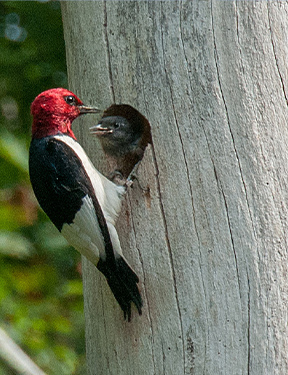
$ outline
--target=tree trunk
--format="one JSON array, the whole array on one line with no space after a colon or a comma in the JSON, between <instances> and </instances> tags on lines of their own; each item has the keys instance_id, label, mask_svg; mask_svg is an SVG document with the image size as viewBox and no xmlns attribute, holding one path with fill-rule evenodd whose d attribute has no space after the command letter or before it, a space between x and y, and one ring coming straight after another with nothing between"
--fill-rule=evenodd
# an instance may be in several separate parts
<instances>
[{"instance_id":1,"label":"tree trunk","mask_svg":"<svg viewBox=\"0 0 288 375\"><path fill-rule=\"evenodd\" d=\"M139 184L150 189L149 195L144 195L136 182L128 194L117 226L124 253L140 278L140 286L144 301L143 315L139 317L134 309L131 323L126 322L102 275L87 260L83 264L88 368L89 375L180 374L250 374L288 374L287 275L287 235L288 195L287 181L288 153L287 108L288 4L284 2L220 1L71 1L62 3L70 88L88 104L96 104L104 109L114 102L131 104L149 119L152 128L153 146L147 149L139 171ZM89 135L88 126L95 124L89 116L74 125L79 139L100 171L107 171L103 154L97 141Z\"/></svg>"}]
</instances>

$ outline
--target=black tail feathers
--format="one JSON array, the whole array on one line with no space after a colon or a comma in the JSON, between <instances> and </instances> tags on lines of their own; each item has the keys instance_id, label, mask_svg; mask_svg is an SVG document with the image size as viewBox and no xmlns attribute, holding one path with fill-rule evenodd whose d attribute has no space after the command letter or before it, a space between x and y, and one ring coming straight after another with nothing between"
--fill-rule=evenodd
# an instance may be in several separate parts
<instances>
[{"instance_id":1,"label":"black tail feathers","mask_svg":"<svg viewBox=\"0 0 288 375\"><path fill-rule=\"evenodd\" d=\"M137 308L140 316L142 313L142 308L143 304L142 300L137 284L139 281L138 277L126 262L123 257L115 258L115 262L104 261L100 259L96 267L103 273L107 280L108 284L116 299L124 313L124 319L126 320L131 321L131 303L133 302Z\"/></svg>"}]
</instances>

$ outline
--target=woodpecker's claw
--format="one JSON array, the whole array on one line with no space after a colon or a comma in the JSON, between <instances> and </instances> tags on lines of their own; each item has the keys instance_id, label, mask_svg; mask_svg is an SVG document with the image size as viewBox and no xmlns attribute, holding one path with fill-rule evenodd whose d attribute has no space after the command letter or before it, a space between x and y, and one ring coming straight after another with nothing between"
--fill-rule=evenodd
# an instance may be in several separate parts
<instances>
[{"instance_id":1,"label":"woodpecker's claw","mask_svg":"<svg viewBox=\"0 0 288 375\"><path fill-rule=\"evenodd\" d=\"M114 171L110 173L108 178L114 183L117 185L124 186L126 186L126 181L122 173L118 170L114 170Z\"/></svg>"},{"instance_id":2,"label":"woodpecker's claw","mask_svg":"<svg viewBox=\"0 0 288 375\"><path fill-rule=\"evenodd\" d=\"M132 187L134 180L137 180L141 189L142 189L139 182L137 174L140 161L136 163L133 168L126 180L125 186L128 188L128 187Z\"/></svg>"},{"instance_id":3,"label":"woodpecker's claw","mask_svg":"<svg viewBox=\"0 0 288 375\"><path fill-rule=\"evenodd\" d=\"M136 163L126 180L125 187L133 187L133 186L135 180L137 181L140 188L145 195L148 191L149 193L149 188L145 188L141 185L139 180L138 177L138 173L137 175L139 165L141 161L137 162L139 163Z\"/></svg>"},{"instance_id":4,"label":"woodpecker's claw","mask_svg":"<svg viewBox=\"0 0 288 375\"><path fill-rule=\"evenodd\" d=\"M134 182L136 179L138 183L140 188L145 195L148 191L149 193L149 188L144 188L140 183L137 174L138 169L140 162L140 160L133 168L129 175L128 176L126 180L123 175L119 170L115 170L109 174L109 179L114 183L117 185L123 186L127 189L133 187Z\"/></svg>"}]
</instances>

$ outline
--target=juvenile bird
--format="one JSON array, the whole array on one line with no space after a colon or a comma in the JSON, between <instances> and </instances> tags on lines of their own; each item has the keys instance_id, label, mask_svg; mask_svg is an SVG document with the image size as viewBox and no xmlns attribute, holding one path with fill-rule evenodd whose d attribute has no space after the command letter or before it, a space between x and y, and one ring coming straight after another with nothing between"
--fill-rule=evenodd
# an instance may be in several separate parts
<instances>
[{"instance_id":1,"label":"juvenile bird","mask_svg":"<svg viewBox=\"0 0 288 375\"><path fill-rule=\"evenodd\" d=\"M115 226L115 222L120 212L122 198L126 189L113 183L96 170L83 149L77 141L71 127L73 120L83 113L98 113L98 109L85 106L76 95L66 89L58 88L45 91L36 97L31 106L31 112L33 116L32 135L29 156L29 170L31 183L36 197L40 205L57 228L70 244L95 265L104 275L115 297L124 313L124 319L131 320L131 303L134 303L141 315L142 301L137 285L139 279L123 257L121 246Z\"/></svg>"},{"instance_id":2,"label":"juvenile bird","mask_svg":"<svg viewBox=\"0 0 288 375\"><path fill-rule=\"evenodd\" d=\"M146 147L151 140L150 126L147 119L139 112L134 108L126 104L117 105L113 104L104 112L103 116L97 125L90 128L91 133L96 135L100 140L103 150L107 156L115 161L117 170L126 178L127 178L134 167L142 158Z\"/></svg>"}]
</instances>

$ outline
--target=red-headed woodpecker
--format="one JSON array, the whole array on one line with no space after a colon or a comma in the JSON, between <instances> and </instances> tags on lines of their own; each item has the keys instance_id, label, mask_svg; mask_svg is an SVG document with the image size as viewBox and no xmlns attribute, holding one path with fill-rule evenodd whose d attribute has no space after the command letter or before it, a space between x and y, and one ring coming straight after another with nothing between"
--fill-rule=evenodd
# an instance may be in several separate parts
<instances>
[{"instance_id":1,"label":"red-headed woodpecker","mask_svg":"<svg viewBox=\"0 0 288 375\"><path fill-rule=\"evenodd\" d=\"M152 143L149 122L139 111L129 105L125 104L118 105L114 104L105 111L102 118L97 125L90 128L91 133L96 135L100 140L103 150L108 157L112 157L116 162L118 171L126 178L128 177L134 167L142 159L146 147L148 143Z\"/></svg>"},{"instance_id":2,"label":"red-headed woodpecker","mask_svg":"<svg viewBox=\"0 0 288 375\"><path fill-rule=\"evenodd\" d=\"M65 89L58 88L45 91L36 97L31 106L31 112L33 116L32 139L30 147L29 164L30 179L36 197L40 205L57 228L70 244L95 265L104 275L116 299L124 312L124 319L131 320L131 303L134 303L141 315L142 301L137 285L139 279L123 257L120 242L115 227L115 223L121 208L121 201L126 189L113 183L97 171L78 142L71 128L72 121L80 115L86 113L100 112L97 108L85 107L81 100L73 93Z\"/></svg>"}]
</instances>

